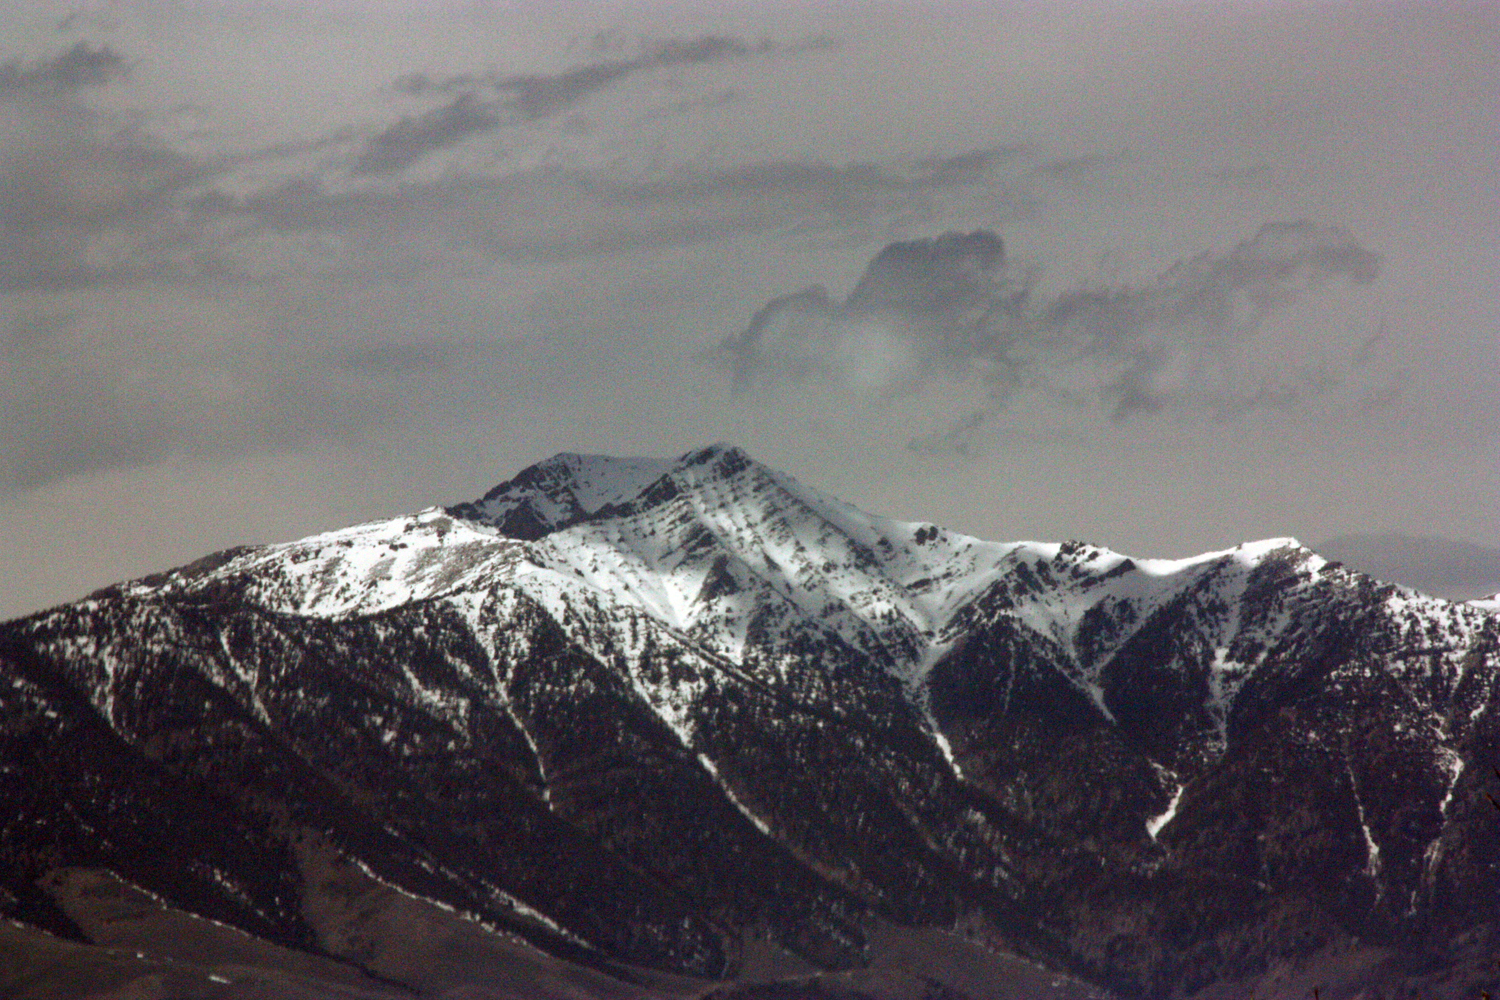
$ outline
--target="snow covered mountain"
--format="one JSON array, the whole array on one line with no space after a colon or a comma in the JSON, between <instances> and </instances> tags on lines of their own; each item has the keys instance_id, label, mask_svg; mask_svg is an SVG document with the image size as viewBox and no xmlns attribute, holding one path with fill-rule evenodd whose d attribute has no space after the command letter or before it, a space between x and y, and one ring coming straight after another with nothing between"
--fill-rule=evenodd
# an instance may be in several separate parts
<instances>
[{"instance_id":1,"label":"snow covered mountain","mask_svg":"<svg viewBox=\"0 0 1500 1000\"><path fill-rule=\"evenodd\" d=\"M0 906L22 924L97 947L122 938L120 907L149 913L141 956L166 948L160 926L231 927L288 952L240 965L277 969L279 995L298 996L285 955L320 956L316 990L405 987L473 996L790 996L787 976L826 996L1274 996L1397 984L1435 996L1473 996L1500 977L1488 956L1500 950L1500 759L1500 618L1488 606L1447 602L1357 575L1284 538L1175 561L1133 559L1084 543L991 542L866 514L720 445L668 461L560 455L526 470L477 501L270 546L231 551L0 627ZM224 978L200 953L193 989Z\"/></svg>"}]
</instances>

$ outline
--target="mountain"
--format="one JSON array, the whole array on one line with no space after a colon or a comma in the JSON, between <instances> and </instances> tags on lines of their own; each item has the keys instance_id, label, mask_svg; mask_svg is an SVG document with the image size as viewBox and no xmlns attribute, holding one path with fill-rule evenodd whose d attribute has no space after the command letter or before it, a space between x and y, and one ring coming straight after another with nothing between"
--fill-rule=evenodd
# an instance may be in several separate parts
<instances>
[{"instance_id":1,"label":"mountain","mask_svg":"<svg viewBox=\"0 0 1500 1000\"><path fill-rule=\"evenodd\" d=\"M1281 538L1182 560L1132 559L1086 543L991 542L862 513L724 445L665 461L561 455L525 470L476 501L269 546L230 550L0 627L0 957L0 993L17 996L593 998L1018 998L1370 996L1476 997L1500 979L1500 697L1500 614L1374 581Z\"/></svg>"}]
</instances>

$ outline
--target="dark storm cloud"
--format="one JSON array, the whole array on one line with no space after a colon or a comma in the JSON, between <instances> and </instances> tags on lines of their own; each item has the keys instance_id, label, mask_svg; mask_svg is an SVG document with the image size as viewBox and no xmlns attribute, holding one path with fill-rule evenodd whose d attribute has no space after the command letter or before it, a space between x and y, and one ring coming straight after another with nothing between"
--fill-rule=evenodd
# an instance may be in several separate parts
<instances>
[{"instance_id":1,"label":"dark storm cloud","mask_svg":"<svg viewBox=\"0 0 1500 1000\"><path fill-rule=\"evenodd\" d=\"M1267 368L1261 360L1237 358L1272 313L1335 279L1363 285L1376 279L1381 260L1340 229L1300 223L1271 223L1223 253L1206 253L1180 263L1146 286L1071 290L1055 296L1039 295L1034 274L1012 275L999 237L986 231L890 244L876 256L848 298L838 303L817 286L777 300L758 311L746 330L721 344L741 392L768 382L831 378L879 392L908 390L935 377L979 378L995 407L1004 407L1018 392L1029 390L1071 405L1101 408L1116 422L1173 407L1201 407L1223 420L1260 408L1286 408L1339 384L1341 372L1327 363ZM919 446L963 450L982 420L970 415ZM1358 354L1334 360L1346 369L1362 362Z\"/></svg>"},{"instance_id":2,"label":"dark storm cloud","mask_svg":"<svg viewBox=\"0 0 1500 1000\"><path fill-rule=\"evenodd\" d=\"M600 60L556 74L482 75L467 74L435 79L417 73L397 79L395 89L411 95L436 94L453 95L450 103L424 115L407 117L372 138L355 166L355 173L377 174L402 170L432 152L451 147L469 136L512 124L542 120L566 111L628 76L656 70L745 58L785 50L769 40L753 44L727 36L706 36L687 39L672 39L645 44L636 58Z\"/></svg>"}]
</instances>

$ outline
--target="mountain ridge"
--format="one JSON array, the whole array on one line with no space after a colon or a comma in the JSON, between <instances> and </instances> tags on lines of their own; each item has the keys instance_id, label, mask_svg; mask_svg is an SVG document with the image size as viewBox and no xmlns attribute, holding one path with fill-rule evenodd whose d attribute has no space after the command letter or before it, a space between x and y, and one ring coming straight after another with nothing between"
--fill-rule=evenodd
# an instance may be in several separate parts
<instances>
[{"instance_id":1,"label":"mountain ridge","mask_svg":"<svg viewBox=\"0 0 1500 1000\"><path fill-rule=\"evenodd\" d=\"M1424 960L1467 985L1486 981L1474 961L1440 957L1494 932L1496 851L1481 789L1497 732L1497 617L1481 608L1427 597L1353 573L1284 538L1178 560L1133 559L1087 543L984 542L931 525L870 516L720 444L667 461L562 454L524 470L475 501L270 545L229 551L0 626L0 761L26 779L4 804L18 817L0 829L0 902L11 916L90 940L50 882L61 869L106 870L166 901L280 944L350 958L346 923L361 910L328 897L309 873L334 868L367 900L387 891L423 900L573 967L645 968L722 983L765 969L873 967L920 929L964 929L998 970L1012 956L1050 971L1069 995L1188 996L1223 983L1255 981L1358 943L1391 981L1419 982ZM109 849L56 825L60 813L109 831L118 799L188 836L155 862L135 833ZM203 802L216 803L233 822L210 834ZM396 964L387 940L368 971ZM100 749L69 771L81 739ZM64 756L38 760L37 739ZM905 930L871 936L872 920Z\"/></svg>"}]
</instances>

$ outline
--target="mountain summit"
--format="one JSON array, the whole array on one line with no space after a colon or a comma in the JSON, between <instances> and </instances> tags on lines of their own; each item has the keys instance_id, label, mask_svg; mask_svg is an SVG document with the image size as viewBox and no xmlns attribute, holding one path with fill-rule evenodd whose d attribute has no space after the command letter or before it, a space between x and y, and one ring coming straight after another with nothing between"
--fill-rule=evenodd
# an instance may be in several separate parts
<instances>
[{"instance_id":1,"label":"mountain summit","mask_svg":"<svg viewBox=\"0 0 1500 1000\"><path fill-rule=\"evenodd\" d=\"M0 897L15 952L116 985L171 972L185 997L238 977L268 996L669 997L1221 997L1392 987L1457 998L1492 986L1500 933L1500 823L1488 797L1500 759L1500 615L1364 578L1285 538L1179 560L1134 559L1085 543L992 542L867 514L721 444L666 461L558 454L470 502L270 546L234 550L0 627Z\"/></svg>"}]
</instances>

